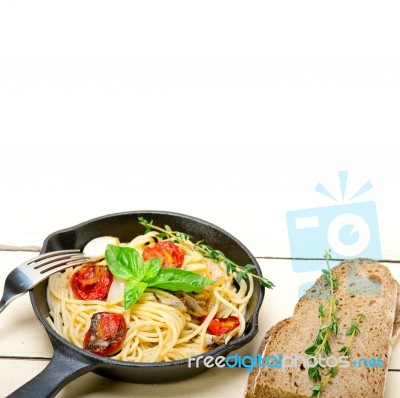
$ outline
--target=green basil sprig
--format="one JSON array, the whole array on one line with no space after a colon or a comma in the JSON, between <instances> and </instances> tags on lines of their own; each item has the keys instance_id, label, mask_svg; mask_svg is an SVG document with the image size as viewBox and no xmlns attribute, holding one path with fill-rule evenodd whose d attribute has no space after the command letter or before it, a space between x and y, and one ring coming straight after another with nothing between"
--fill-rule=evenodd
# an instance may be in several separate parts
<instances>
[{"instance_id":1,"label":"green basil sprig","mask_svg":"<svg viewBox=\"0 0 400 398\"><path fill-rule=\"evenodd\" d=\"M105 256L110 272L116 277L127 282L124 291L124 308L128 309L133 306L147 287L153 287L172 291L195 292L200 292L205 287L215 282L193 272L184 270L177 268L162 268L162 259L158 258L151 259L144 262L137 250L131 247L116 246L109 244L106 249Z\"/></svg>"}]
</instances>

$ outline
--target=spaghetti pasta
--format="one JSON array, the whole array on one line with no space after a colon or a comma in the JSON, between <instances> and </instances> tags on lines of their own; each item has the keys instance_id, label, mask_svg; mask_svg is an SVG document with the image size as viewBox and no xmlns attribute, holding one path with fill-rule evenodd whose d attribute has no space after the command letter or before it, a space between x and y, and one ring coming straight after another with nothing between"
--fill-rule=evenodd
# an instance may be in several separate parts
<instances>
[{"instance_id":1,"label":"spaghetti pasta","mask_svg":"<svg viewBox=\"0 0 400 398\"><path fill-rule=\"evenodd\" d=\"M124 284L115 278L107 298L103 300L82 300L75 297L71 288L71 278L77 268L52 275L49 279L47 291L47 299L50 310L48 321L57 332L73 344L82 347L85 336L89 329L93 314L104 311L109 311L123 315L127 329L121 349L113 358L118 360L136 362L159 362L183 359L204 353L218 344L226 344L232 339L241 336L244 332L246 324L245 318L248 302L253 293L254 285L252 276L245 280L237 277L236 273L228 273L224 264L217 264L214 260L204 257L188 245L177 244L184 256L182 269L196 273L214 281L212 285L207 286L199 293L170 292L156 288L147 288L134 305L128 309L124 308L123 290L118 287ZM239 326L221 336L215 336L207 329L216 316L223 318L234 316L239 319ZM131 242L119 245L133 247L142 255L145 248L160 241L156 232L152 231L134 238ZM105 260L101 260L97 264L106 265Z\"/></svg>"}]
</instances>

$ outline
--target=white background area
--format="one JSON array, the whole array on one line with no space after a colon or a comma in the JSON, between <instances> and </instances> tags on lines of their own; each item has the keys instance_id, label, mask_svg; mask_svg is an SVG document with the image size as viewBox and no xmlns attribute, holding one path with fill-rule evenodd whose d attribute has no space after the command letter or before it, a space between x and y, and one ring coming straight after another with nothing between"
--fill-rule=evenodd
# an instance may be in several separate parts
<instances>
[{"instance_id":1,"label":"white background area","mask_svg":"<svg viewBox=\"0 0 400 398\"><path fill-rule=\"evenodd\" d=\"M358 199L376 201L384 257L398 255L396 228L399 220L398 197L400 104L399 1L341 1L333 3L314 1L251 2L225 1L89 1L53 2L3 1L0 5L0 154L1 182L0 207L0 243L40 243L49 232L103 214L136 209L167 209L201 217L224 227L243 240L259 255L289 255L285 215L290 210L326 206L334 203L313 190L319 181L334 194L339 192L337 170L349 170L348 191L353 193L368 179L375 188Z\"/></svg>"}]
</instances>

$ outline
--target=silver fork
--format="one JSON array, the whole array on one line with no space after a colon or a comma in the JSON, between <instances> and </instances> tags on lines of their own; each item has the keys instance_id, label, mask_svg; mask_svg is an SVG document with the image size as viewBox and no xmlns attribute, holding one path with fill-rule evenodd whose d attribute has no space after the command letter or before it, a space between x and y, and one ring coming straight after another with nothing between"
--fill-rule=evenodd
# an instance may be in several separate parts
<instances>
[{"instance_id":1,"label":"silver fork","mask_svg":"<svg viewBox=\"0 0 400 398\"><path fill-rule=\"evenodd\" d=\"M27 292L40 282L48 277L52 274L63 270L67 268L81 265L93 262L90 258L86 256L78 250L64 250L45 253L28 260L10 272L6 278L4 288L2 299L0 301L0 314L10 302Z\"/></svg>"}]
</instances>

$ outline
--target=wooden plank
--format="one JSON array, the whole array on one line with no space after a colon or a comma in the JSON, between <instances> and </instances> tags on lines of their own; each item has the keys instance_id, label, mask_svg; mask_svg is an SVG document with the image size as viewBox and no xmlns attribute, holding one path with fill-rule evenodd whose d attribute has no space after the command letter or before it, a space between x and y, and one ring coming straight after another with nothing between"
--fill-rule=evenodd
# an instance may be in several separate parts
<instances>
[{"instance_id":1,"label":"wooden plank","mask_svg":"<svg viewBox=\"0 0 400 398\"><path fill-rule=\"evenodd\" d=\"M219 398L242 398L246 386L247 376L245 369L235 368L213 368L198 376L179 382L164 384L134 384L116 381L99 376L93 373L86 374L73 381L62 389L56 398L85 397L107 398L124 397L146 398L150 397L181 398L191 397L196 398L214 397ZM30 360L0 359L0 369L2 373L2 380L8 380L0 384L0 396L6 396L28 381L41 371L47 365L47 361ZM385 398L397 398L400 390L400 373L391 371L387 375Z\"/></svg>"},{"instance_id":2,"label":"wooden plank","mask_svg":"<svg viewBox=\"0 0 400 398\"><path fill-rule=\"evenodd\" d=\"M40 246L22 246L8 245L4 245L0 244L0 251L18 251L29 252L33 252L37 253L40 252L41 248Z\"/></svg>"}]
</instances>

